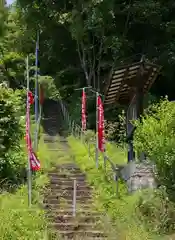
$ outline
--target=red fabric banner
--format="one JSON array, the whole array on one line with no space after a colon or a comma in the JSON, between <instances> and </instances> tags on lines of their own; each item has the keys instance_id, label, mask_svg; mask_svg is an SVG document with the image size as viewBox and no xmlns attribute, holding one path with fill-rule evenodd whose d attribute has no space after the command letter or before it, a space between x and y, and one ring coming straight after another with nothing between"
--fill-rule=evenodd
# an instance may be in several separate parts
<instances>
[{"instance_id":1,"label":"red fabric banner","mask_svg":"<svg viewBox=\"0 0 175 240\"><path fill-rule=\"evenodd\" d=\"M29 150L29 149L32 149L32 141L29 133L29 136L27 137L27 135L25 135L26 145L27 145L27 149ZM27 133L26 133L27 134Z\"/></svg>"},{"instance_id":2,"label":"red fabric banner","mask_svg":"<svg viewBox=\"0 0 175 240\"><path fill-rule=\"evenodd\" d=\"M30 90L28 93L28 94L29 108L31 104L32 105L34 102L34 97L32 92Z\"/></svg>"},{"instance_id":3,"label":"red fabric banner","mask_svg":"<svg viewBox=\"0 0 175 240\"><path fill-rule=\"evenodd\" d=\"M26 143L27 147L30 160L30 164L31 170L36 171L40 169L40 162L36 156L36 155L33 150L32 147L32 141L30 135L30 105L34 103L34 100L32 92L28 91L27 96L27 100L26 117L26 137L25 135Z\"/></svg>"},{"instance_id":4,"label":"red fabric banner","mask_svg":"<svg viewBox=\"0 0 175 240\"><path fill-rule=\"evenodd\" d=\"M30 164L31 168L33 171L37 171L40 170L40 162L33 150L31 149L29 153L30 160Z\"/></svg>"},{"instance_id":5,"label":"red fabric banner","mask_svg":"<svg viewBox=\"0 0 175 240\"><path fill-rule=\"evenodd\" d=\"M104 152L105 150L105 136L104 121L104 111L103 104L102 100L100 96L99 95L97 100L98 102L98 147L101 152Z\"/></svg>"},{"instance_id":6,"label":"red fabric banner","mask_svg":"<svg viewBox=\"0 0 175 240\"><path fill-rule=\"evenodd\" d=\"M39 97L40 105L43 105L44 99L44 89L42 85L40 85L39 92Z\"/></svg>"},{"instance_id":7,"label":"red fabric banner","mask_svg":"<svg viewBox=\"0 0 175 240\"><path fill-rule=\"evenodd\" d=\"M86 129L86 94L84 89L83 88L82 95L82 130L85 131Z\"/></svg>"}]
</instances>

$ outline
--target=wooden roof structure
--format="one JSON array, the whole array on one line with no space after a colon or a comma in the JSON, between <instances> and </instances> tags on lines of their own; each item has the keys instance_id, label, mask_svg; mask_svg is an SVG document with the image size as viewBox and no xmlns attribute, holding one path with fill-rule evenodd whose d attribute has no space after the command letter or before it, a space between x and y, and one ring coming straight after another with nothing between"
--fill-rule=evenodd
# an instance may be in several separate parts
<instances>
[{"instance_id":1,"label":"wooden roof structure","mask_svg":"<svg viewBox=\"0 0 175 240\"><path fill-rule=\"evenodd\" d=\"M138 85L141 84L143 88L143 94L147 93L158 76L160 72L161 68L161 67L155 64L149 63L144 61L140 61L129 65L121 66L122 67L112 69L104 92L105 98L104 104L107 105L113 104L122 105L129 105L129 104L133 98L135 96Z\"/></svg>"}]
</instances>

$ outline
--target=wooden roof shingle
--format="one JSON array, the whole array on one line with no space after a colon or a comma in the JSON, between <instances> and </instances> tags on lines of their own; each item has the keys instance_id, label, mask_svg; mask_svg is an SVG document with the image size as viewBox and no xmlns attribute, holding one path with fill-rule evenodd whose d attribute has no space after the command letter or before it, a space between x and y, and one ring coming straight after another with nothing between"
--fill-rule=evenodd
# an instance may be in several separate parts
<instances>
[{"instance_id":1,"label":"wooden roof shingle","mask_svg":"<svg viewBox=\"0 0 175 240\"><path fill-rule=\"evenodd\" d=\"M161 67L157 65L145 62L138 62L130 65L122 66L118 68L114 69L111 70L110 76L104 92L105 98L104 104L108 105L111 104L128 105L134 96L136 92L136 88L138 84L138 81L142 81L143 85L143 90L144 94L148 92L150 88L158 76L160 72Z\"/></svg>"}]
</instances>

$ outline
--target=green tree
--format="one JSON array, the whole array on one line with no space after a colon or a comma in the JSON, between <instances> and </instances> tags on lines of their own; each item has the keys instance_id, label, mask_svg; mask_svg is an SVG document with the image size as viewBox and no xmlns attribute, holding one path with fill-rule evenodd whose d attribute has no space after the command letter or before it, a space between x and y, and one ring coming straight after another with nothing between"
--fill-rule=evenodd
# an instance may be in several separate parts
<instances>
[{"instance_id":1,"label":"green tree","mask_svg":"<svg viewBox=\"0 0 175 240\"><path fill-rule=\"evenodd\" d=\"M4 36L6 27L7 10L5 3L5 0L2 0L0 3L0 38Z\"/></svg>"},{"instance_id":2,"label":"green tree","mask_svg":"<svg viewBox=\"0 0 175 240\"><path fill-rule=\"evenodd\" d=\"M167 191L170 195L171 198L175 197L174 194L175 184L174 186L175 180L175 160L174 156L175 152L175 145L174 141L175 135L175 103L167 100L161 100L160 103L155 104L150 107L147 112L142 118L141 122L139 121L136 122L136 129L134 137L134 143L137 153L145 152L148 158L156 165L157 175L158 180L161 185L165 186Z\"/></svg>"},{"instance_id":3,"label":"green tree","mask_svg":"<svg viewBox=\"0 0 175 240\"><path fill-rule=\"evenodd\" d=\"M80 2L70 1L59 1L52 3L52 1L40 1L18 0L20 7L23 11L25 20L29 29L41 30L41 47L40 62L42 66L44 74L54 76L56 82L60 82L60 71L67 73L66 69L76 69L76 75L73 75L76 79L73 85L70 79L71 86L90 84L98 88L100 84L102 90L103 82L107 77L106 72L108 73L113 64L117 66L122 63L131 62L134 60L140 60L141 54L145 54L148 59L164 66L162 77L155 85L152 91L159 95L167 93L173 98L174 92L174 51L175 47L174 40L174 16L173 11L175 7L172 0L164 2L161 0L156 1L154 0L145 1L141 0L124 2L119 0L87 1ZM63 76L61 82L67 81Z\"/></svg>"},{"instance_id":4,"label":"green tree","mask_svg":"<svg viewBox=\"0 0 175 240\"><path fill-rule=\"evenodd\" d=\"M13 183L17 183L21 177L22 170L25 166L25 161L26 163L25 156L21 144L21 140L24 135L24 122L22 122L21 114L24 112L23 109L24 103L23 105L22 97L20 91L15 91L15 92L11 89L4 87L1 83L0 92L0 179L13 180Z\"/></svg>"}]
</instances>

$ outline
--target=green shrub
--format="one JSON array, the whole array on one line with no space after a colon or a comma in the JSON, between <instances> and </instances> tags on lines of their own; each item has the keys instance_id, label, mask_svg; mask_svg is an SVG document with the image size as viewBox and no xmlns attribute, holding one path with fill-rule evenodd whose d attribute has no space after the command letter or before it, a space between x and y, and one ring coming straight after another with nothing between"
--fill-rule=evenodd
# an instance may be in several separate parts
<instances>
[{"instance_id":1,"label":"green shrub","mask_svg":"<svg viewBox=\"0 0 175 240\"><path fill-rule=\"evenodd\" d=\"M87 130L84 135L84 140L86 143L90 142L94 142L95 144L95 133L91 130Z\"/></svg>"},{"instance_id":2,"label":"green shrub","mask_svg":"<svg viewBox=\"0 0 175 240\"><path fill-rule=\"evenodd\" d=\"M165 186L172 199L173 197L173 193L175 189L175 102L170 102L166 99L161 101L157 104L153 105L147 110L145 114L140 121L135 122L137 128L135 132L134 139L134 145L137 153L145 152L149 159L156 165L157 175L158 180L161 185Z\"/></svg>"},{"instance_id":3,"label":"green shrub","mask_svg":"<svg viewBox=\"0 0 175 240\"><path fill-rule=\"evenodd\" d=\"M143 191L143 192L138 201L137 206L137 213L141 219L145 222L149 230L154 231L154 232L163 234L168 233L168 234L173 232L174 230L175 232L175 204L169 200L168 196L164 190L160 189L161 190L149 190Z\"/></svg>"},{"instance_id":4,"label":"green shrub","mask_svg":"<svg viewBox=\"0 0 175 240\"><path fill-rule=\"evenodd\" d=\"M60 95L59 91L56 87L54 81L54 79L52 77L48 76L40 76L39 79L40 84L42 84L44 91L44 98L49 99L51 99L57 101L59 98L60 100Z\"/></svg>"},{"instance_id":5,"label":"green shrub","mask_svg":"<svg viewBox=\"0 0 175 240\"><path fill-rule=\"evenodd\" d=\"M91 152L91 157L89 157L87 147L79 140L69 136L69 142L74 159L76 163L82 171L86 173L87 180L94 190L93 195L93 201L92 208L100 212L105 212L108 216L110 220L110 225L108 221L105 222L105 228L109 233L108 239L133 240L138 240L142 239L146 240L151 239L149 240L166 239L161 236L148 231L138 217L135 210L136 203L138 202L139 193L132 195L128 195L125 184L119 180L118 193L116 196L116 182L114 182L112 172L108 162L106 172L104 171L103 160L99 153L99 166L97 170L95 160L95 149L92 145ZM124 164L126 161L126 153L120 148L116 145L108 143L107 146L107 154L114 163L119 164ZM110 173L111 178L108 177Z\"/></svg>"},{"instance_id":6,"label":"green shrub","mask_svg":"<svg viewBox=\"0 0 175 240\"><path fill-rule=\"evenodd\" d=\"M28 207L28 192L26 184L21 186L13 193L3 192L0 196L0 240L49 240L60 239L55 237L54 238L55 234L49 227L45 213L45 212L41 207L43 203L45 188L48 182L47 172L53 168L53 162L60 162L59 153L61 156L62 152L54 152L49 151L46 144L44 144L44 140L42 137L39 143L39 148L38 155L41 161L41 165L42 169L35 174L35 178L32 178L32 206Z\"/></svg>"},{"instance_id":7,"label":"green shrub","mask_svg":"<svg viewBox=\"0 0 175 240\"><path fill-rule=\"evenodd\" d=\"M126 126L125 111L119 111L118 109L118 113L116 110L116 114L113 117L113 118L109 120L105 120L105 128L106 136L109 141L114 141L118 143L119 144L123 144L126 140ZM113 115L115 113L114 111Z\"/></svg>"},{"instance_id":8,"label":"green shrub","mask_svg":"<svg viewBox=\"0 0 175 240\"><path fill-rule=\"evenodd\" d=\"M21 173L25 165L26 159L25 157L21 140L24 135L24 125L21 120L21 115L23 111L23 106L25 105L22 101L22 99L19 91L14 91L11 89L1 86L0 91L0 178L10 180L16 181Z\"/></svg>"},{"instance_id":9,"label":"green shrub","mask_svg":"<svg viewBox=\"0 0 175 240\"><path fill-rule=\"evenodd\" d=\"M26 240L31 240L36 239L41 240L46 239L47 229L46 222L44 218L44 212L36 205L31 206L33 207L28 207L28 203L27 188L23 185L15 194L5 193L1 194L0 197L0 238L5 240L9 239L14 240L20 239L21 240L25 239ZM35 193L35 189L33 189L33 194Z\"/></svg>"}]
</instances>

